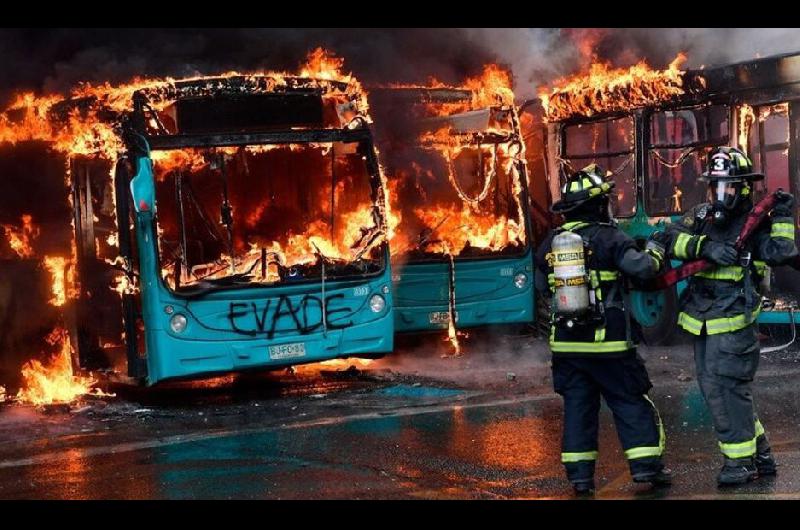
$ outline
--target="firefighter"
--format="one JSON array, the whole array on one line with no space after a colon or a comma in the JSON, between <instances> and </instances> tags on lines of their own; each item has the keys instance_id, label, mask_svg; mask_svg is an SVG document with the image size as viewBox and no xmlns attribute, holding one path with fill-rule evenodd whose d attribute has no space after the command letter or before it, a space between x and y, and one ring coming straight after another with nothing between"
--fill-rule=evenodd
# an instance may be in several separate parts
<instances>
[{"instance_id":1,"label":"firefighter","mask_svg":"<svg viewBox=\"0 0 800 530\"><path fill-rule=\"evenodd\" d=\"M672 479L661 461L665 445L664 430L657 410L647 394L652 385L642 359L638 356L634 342L633 324L626 306L626 277L650 279L662 269L665 248L656 241L649 241L643 252L634 241L617 227L611 213L609 195L614 186L598 165L592 164L570 176L562 189L562 198L550 208L565 217L566 223L549 233L537 252L537 289L552 295L550 341L554 390L564 399L563 437L561 458L568 478L577 494L591 494L594 490L595 461L598 455L598 418L601 394L612 411L617 430L634 481L661 486L669 485Z\"/></svg>"},{"instance_id":2,"label":"firefighter","mask_svg":"<svg viewBox=\"0 0 800 530\"><path fill-rule=\"evenodd\" d=\"M680 301L679 326L695 336L694 351L698 383L711 413L724 464L718 476L719 486L743 484L761 475L776 474L776 466L764 428L755 413L750 386L758 367L759 353L756 318L761 308L761 297L756 289L767 266L781 265L796 256L793 199L789 193L779 194L778 202L769 215L769 222L763 223L749 239L742 252L737 253L734 244L753 206L753 182L764 179L764 175L753 171L752 162L741 150L720 146L709 153L707 170L701 178L708 181L711 202L698 205L687 212L680 221L671 225L659 240L667 246L669 256L679 260L708 259L718 266L690 277Z\"/></svg>"}]
</instances>

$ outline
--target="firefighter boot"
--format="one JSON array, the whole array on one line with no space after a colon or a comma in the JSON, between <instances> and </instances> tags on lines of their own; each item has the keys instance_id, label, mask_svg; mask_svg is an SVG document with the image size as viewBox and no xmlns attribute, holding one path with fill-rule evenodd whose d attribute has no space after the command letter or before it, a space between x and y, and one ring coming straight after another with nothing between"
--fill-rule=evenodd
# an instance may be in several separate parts
<instances>
[{"instance_id":1,"label":"firefighter boot","mask_svg":"<svg viewBox=\"0 0 800 530\"><path fill-rule=\"evenodd\" d=\"M672 474L670 470L666 469L662 469L654 473L646 474L638 474L633 476L633 481L637 483L649 483L654 487L667 487L672 485Z\"/></svg>"},{"instance_id":2,"label":"firefighter boot","mask_svg":"<svg viewBox=\"0 0 800 530\"><path fill-rule=\"evenodd\" d=\"M594 494L595 490L595 485L592 479L587 480L573 481L572 486L574 491L577 496L589 496Z\"/></svg>"},{"instance_id":3,"label":"firefighter boot","mask_svg":"<svg viewBox=\"0 0 800 530\"><path fill-rule=\"evenodd\" d=\"M630 460L629 462L632 479L636 483L649 483L655 487L663 487L671 485L671 471L666 469L660 457L646 457Z\"/></svg>"},{"instance_id":4,"label":"firefighter boot","mask_svg":"<svg viewBox=\"0 0 800 530\"><path fill-rule=\"evenodd\" d=\"M766 436L763 434L757 438L757 452L755 458L755 463L759 476L766 476L775 475L777 472L777 464L771 452L771 448L767 440Z\"/></svg>"},{"instance_id":5,"label":"firefighter boot","mask_svg":"<svg viewBox=\"0 0 800 530\"><path fill-rule=\"evenodd\" d=\"M726 457L724 464L717 478L718 486L722 487L727 486L740 485L749 482L757 477L757 471L753 457L731 459Z\"/></svg>"}]
</instances>

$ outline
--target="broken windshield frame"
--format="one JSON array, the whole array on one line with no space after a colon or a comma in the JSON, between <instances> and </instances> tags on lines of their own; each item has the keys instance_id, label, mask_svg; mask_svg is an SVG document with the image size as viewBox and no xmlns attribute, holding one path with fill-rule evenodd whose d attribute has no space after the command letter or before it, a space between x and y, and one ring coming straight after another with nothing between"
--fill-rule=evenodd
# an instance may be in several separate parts
<instances>
[{"instance_id":1,"label":"broken windshield frame","mask_svg":"<svg viewBox=\"0 0 800 530\"><path fill-rule=\"evenodd\" d=\"M166 288L179 295L192 296L222 289L281 286L322 281L364 278L379 275L386 267L386 241L380 238L385 232L385 202L378 165L369 131L357 128L295 131L280 131L246 134L204 134L157 136L147 138L155 152L189 148L245 147L262 145L315 144L331 144L330 151L334 152L333 143L356 145L359 157L362 161L364 174L368 181L371 206L369 213L372 217L373 225L362 231L361 236L357 241L360 245L353 253L353 260L326 259L324 252L317 249L318 260L310 265L322 270L318 274L298 279L281 277L279 281L254 281L250 275L259 263L257 259L248 270L213 280L202 280L187 286L177 285L177 289L172 288L162 274L161 281ZM160 238L155 238L158 246L159 270L163 270ZM363 256L368 252L372 253L371 259ZM262 248L262 260L270 256L265 256Z\"/></svg>"},{"instance_id":2,"label":"broken windshield frame","mask_svg":"<svg viewBox=\"0 0 800 530\"><path fill-rule=\"evenodd\" d=\"M392 147L383 146L391 189L399 195L395 200L401 221L396 231L403 235L393 240L392 256L413 263L438 262L449 259L445 247L453 243L458 250L451 253L456 260L475 260L519 257L529 249L527 208L519 206L526 203L525 165L516 158L523 150L510 118L506 116L508 123L490 128L478 122L508 112L497 108L484 108L454 115L424 119L417 122L420 126L409 135L396 137ZM461 249L462 240L441 237L442 231L451 235L468 226L477 222L469 232L478 240L486 236L486 246L477 245L469 238ZM514 231L500 232L492 227L503 226L501 216L515 223L520 233L512 238ZM454 129L445 129L448 120L464 117L469 121ZM500 248L493 248L505 237L510 239ZM412 208L408 205L428 203L428 207ZM454 227L453 217L466 223ZM463 216L462 209L469 209L474 215Z\"/></svg>"}]
</instances>

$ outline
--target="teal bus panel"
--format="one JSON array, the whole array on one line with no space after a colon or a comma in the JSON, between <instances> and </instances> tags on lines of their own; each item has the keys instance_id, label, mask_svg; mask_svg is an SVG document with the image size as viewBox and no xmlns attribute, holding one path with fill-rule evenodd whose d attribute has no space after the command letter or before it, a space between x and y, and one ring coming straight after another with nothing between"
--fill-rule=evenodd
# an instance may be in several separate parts
<instances>
[{"instance_id":1,"label":"teal bus panel","mask_svg":"<svg viewBox=\"0 0 800 530\"><path fill-rule=\"evenodd\" d=\"M533 267L531 248L519 258L498 258L455 261L456 328L463 328L487 325L533 322L534 316ZM445 315L449 308L449 290L450 268L448 261L433 263L410 263L396 269L394 278L395 328L397 332L447 329L447 320ZM520 288L515 283L515 279L524 275L524 283Z\"/></svg>"}]
</instances>

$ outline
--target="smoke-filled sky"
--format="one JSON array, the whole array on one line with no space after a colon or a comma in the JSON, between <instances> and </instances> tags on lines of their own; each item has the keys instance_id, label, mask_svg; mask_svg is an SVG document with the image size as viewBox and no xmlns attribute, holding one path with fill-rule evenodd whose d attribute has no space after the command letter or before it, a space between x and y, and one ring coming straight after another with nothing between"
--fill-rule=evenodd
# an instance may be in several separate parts
<instances>
[{"instance_id":1,"label":"smoke-filled sky","mask_svg":"<svg viewBox=\"0 0 800 530\"><path fill-rule=\"evenodd\" d=\"M0 99L18 90L61 91L80 81L125 81L135 76L181 76L218 73L233 69L295 69L309 50L321 45L346 59L345 67L367 83L424 82L431 76L452 84L479 72L486 62L499 62L513 69L517 94L522 98L535 96L536 87L584 68L592 54L623 67L645 58L652 66L663 67L681 51L688 53L687 67L711 66L785 52L800 51L800 29L673 28L579 29L538 28L352 29L146 29L0 29Z\"/></svg>"}]
</instances>

